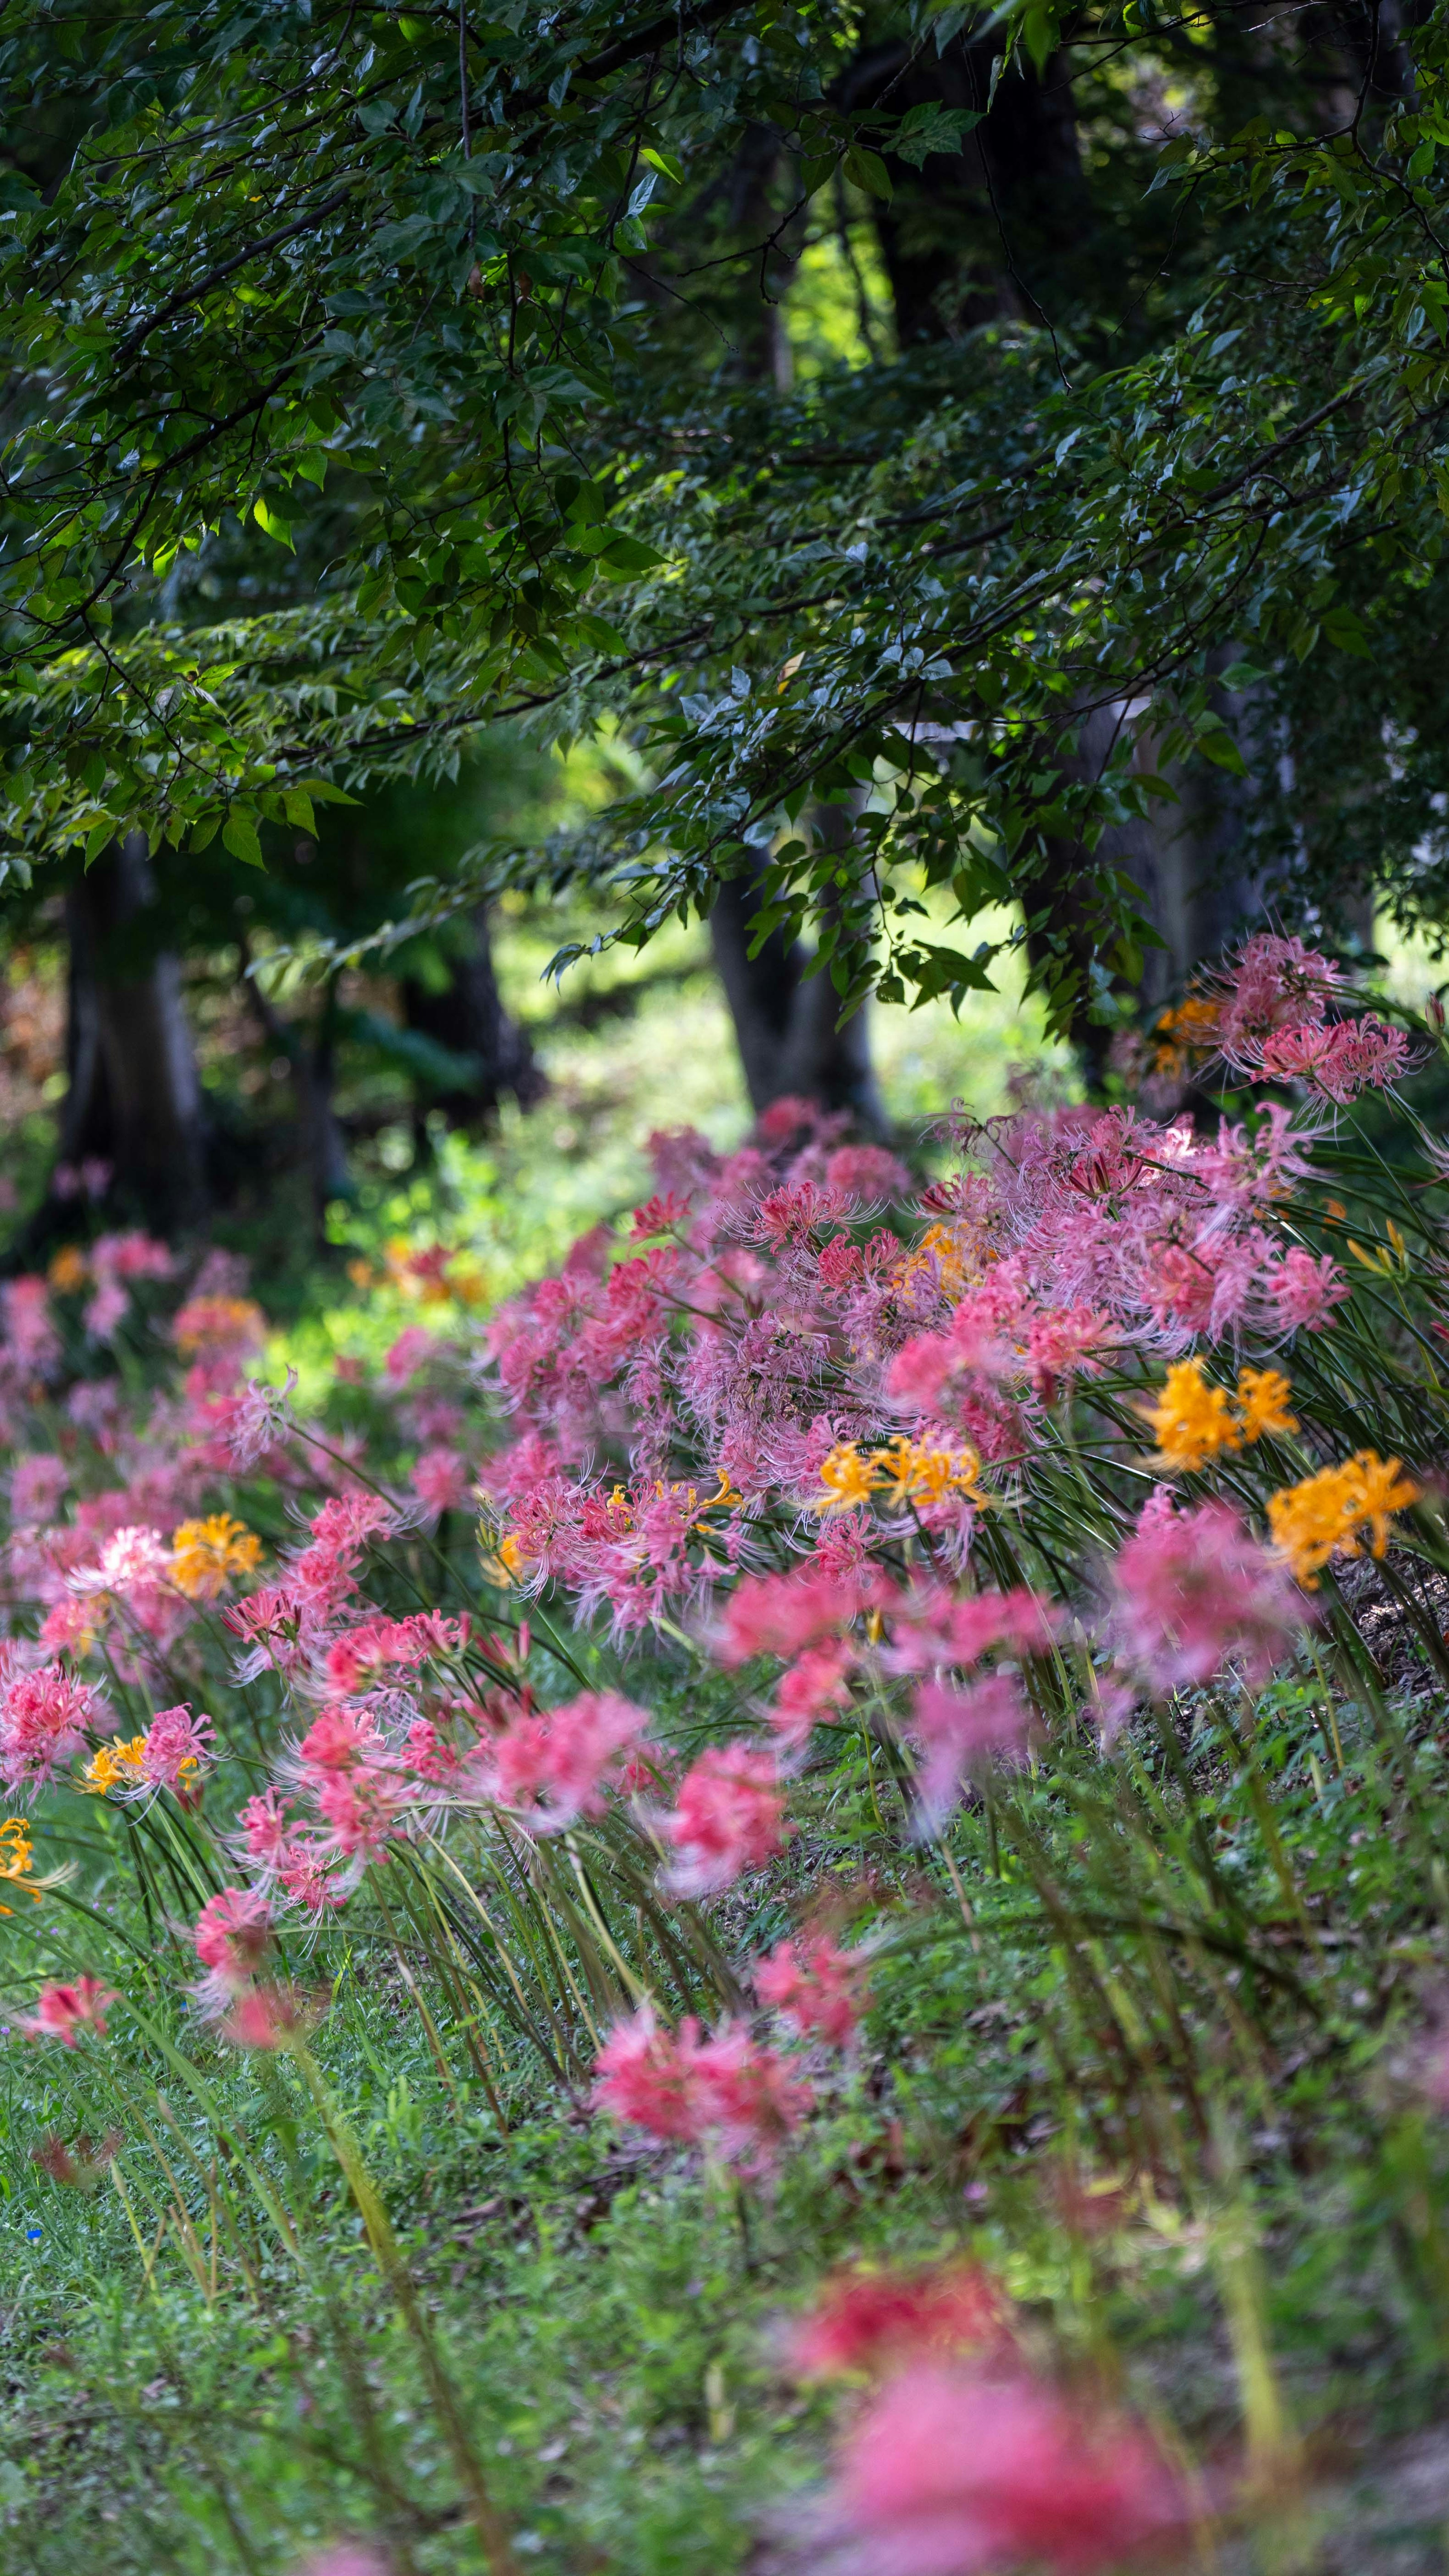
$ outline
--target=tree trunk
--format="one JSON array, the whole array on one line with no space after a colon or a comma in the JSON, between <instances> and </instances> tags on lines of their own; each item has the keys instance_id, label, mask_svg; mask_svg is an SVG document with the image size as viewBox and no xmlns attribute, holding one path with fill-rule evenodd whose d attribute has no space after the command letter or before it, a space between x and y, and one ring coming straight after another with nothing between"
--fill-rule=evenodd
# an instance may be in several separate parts
<instances>
[{"instance_id":1,"label":"tree trunk","mask_svg":"<svg viewBox=\"0 0 1449 2576\"><path fill-rule=\"evenodd\" d=\"M858 114L878 104L893 117L916 106L939 105L984 115L959 154L929 154L919 171L889 153L885 156L895 192L889 205L873 208L901 346L952 336L1000 318L1044 319L1043 300L1065 301L1068 279L1086 246L1090 211L1063 57L1053 57L1040 76L1028 65L1002 73L988 111L996 36L969 42L959 35L940 52L895 37L863 48L838 85L841 105Z\"/></svg>"},{"instance_id":2,"label":"tree trunk","mask_svg":"<svg viewBox=\"0 0 1449 2576\"><path fill-rule=\"evenodd\" d=\"M405 1025L454 1055L472 1058L478 1069L472 1082L434 1095L427 1105L439 1108L451 1126L476 1132L496 1112L503 1095L512 1095L525 1108L541 1097L547 1086L527 1035L505 1012L494 971L486 910L480 907L473 917L473 937L465 954L451 960L452 980L444 991L433 991L417 979L403 979L401 995Z\"/></svg>"},{"instance_id":3,"label":"tree trunk","mask_svg":"<svg viewBox=\"0 0 1449 2576\"><path fill-rule=\"evenodd\" d=\"M810 953L799 943L789 944L779 932L772 933L752 960L748 953L765 857L762 852L756 869L719 886L710 920L714 958L732 1017L751 1103L757 1114L785 1095L807 1098L828 1110L846 1110L866 1134L883 1135L889 1124L870 1061L867 1013L862 1007L837 1028L839 1000L827 971L805 980Z\"/></svg>"},{"instance_id":4,"label":"tree trunk","mask_svg":"<svg viewBox=\"0 0 1449 2576\"><path fill-rule=\"evenodd\" d=\"M89 1158L111 1164L113 1203L160 1232L195 1223L207 1210L203 1099L182 997L179 961L166 943L144 836L132 833L74 881L65 898L70 946L67 1059L70 1082L61 1118L60 1162L72 1165Z\"/></svg>"}]
</instances>

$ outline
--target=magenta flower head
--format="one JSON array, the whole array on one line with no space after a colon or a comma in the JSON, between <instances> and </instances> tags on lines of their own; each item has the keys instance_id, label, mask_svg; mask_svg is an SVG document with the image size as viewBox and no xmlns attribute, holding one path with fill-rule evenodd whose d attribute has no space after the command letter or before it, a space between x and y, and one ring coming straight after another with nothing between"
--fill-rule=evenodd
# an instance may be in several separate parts
<instances>
[{"instance_id":1,"label":"magenta flower head","mask_svg":"<svg viewBox=\"0 0 1449 2576\"><path fill-rule=\"evenodd\" d=\"M198 1916L192 1937L198 1959L209 1973L198 1990L198 1999L207 2015L217 2015L249 1988L270 1944L272 1912L265 1898L255 1891L230 1886L206 1902Z\"/></svg>"},{"instance_id":2,"label":"magenta flower head","mask_svg":"<svg viewBox=\"0 0 1449 2576\"><path fill-rule=\"evenodd\" d=\"M842 2048L852 2038L860 2017L866 1963L857 1955L841 1950L825 1935L806 1935L784 1942L754 1966L754 1985L759 1998L776 2012L787 2027L802 2037L816 2032L830 2044Z\"/></svg>"},{"instance_id":3,"label":"magenta flower head","mask_svg":"<svg viewBox=\"0 0 1449 2576\"><path fill-rule=\"evenodd\" d=\"M772 1754L740 1745L707 1748L680 1783L675 1810L660 1820L660 1832L675 1845L679 1856L663 1882L672 1893L690 1897L714 1892L732 1884L746 1868L758 1867L783 1848L785 1798Z\"/></svg>"},{"instance_id":4,"label":"magenta flower head","mask_svg":"<svg viewBox=\"0 0 1449 2576\"><path fill-rule=\"evenodd\" d=\"M31 2039L58 2038L70 2049L77 2046L81 2030L92 2029L99 2037L106 2034L108 2008L120 1997L92 1975L85 1974L72 1984L50 1984L42 1988L34 2015L22 2018L18 2026Z\"/></svg>"},{"instance_id":5,"label":"magenta flower head","mask_svg":"<svg viewBox=\"0 0 1449 2576\"><path fill-rule=\"evenodd\" d=\"M1214 1502L1180 1513L1164 1491L1150 1500L1113 1567L1114 1623L1122 1648L1160 1695L1209 1680L1231 1659L1251 1684L1261 1684L1289 1651L1308 1614L1301 1592L1281 1560L1253 1539L1229 1506Z\"/></svg>"},{"instance_id":6,"label":"magenta flower head","mask_svg":"<svg viewBox=\"0 0 1449 2576\"><path fill-rule=\"evenodd\" d=\"M1190 2518L1182 2486L1142 2428L1127 2419L1094 2414L1016 2371L995 2378L923 2360L892 2378L859 2420L845 2447L830 2515L830 2529L846 2546L830 2563L843 2576L991 2576L1020 2568L1055 2576L1085 2576L1144 2557L1181 2532Z\"/></svg>"}]
</instances>

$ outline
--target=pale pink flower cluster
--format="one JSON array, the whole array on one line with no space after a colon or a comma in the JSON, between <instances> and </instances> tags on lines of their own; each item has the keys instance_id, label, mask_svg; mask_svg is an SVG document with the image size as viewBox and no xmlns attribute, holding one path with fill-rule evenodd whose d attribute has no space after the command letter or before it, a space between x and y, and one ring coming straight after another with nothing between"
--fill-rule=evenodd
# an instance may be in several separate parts
<instances>
[{"instance_id":1,"label":"pale pink flower cluster","mask_svg":"<svg viewBox=\"0 0 1449 2576\"><path fill-rule=\"evenodd\" d=\"M1122 1546L1113 1565L1114 1628L1122 1652L1160 1696L1210 1680L1229 1662L1253 1685L1261 1685L1290 1651L1308 1616L1305 1598L1280 1557L1251 1537L1232 1508L1216 1501L1179 1511L1170 1491L1161 1487L1142 1511L1135 1534Z\"/></svg>"}]
</instances>

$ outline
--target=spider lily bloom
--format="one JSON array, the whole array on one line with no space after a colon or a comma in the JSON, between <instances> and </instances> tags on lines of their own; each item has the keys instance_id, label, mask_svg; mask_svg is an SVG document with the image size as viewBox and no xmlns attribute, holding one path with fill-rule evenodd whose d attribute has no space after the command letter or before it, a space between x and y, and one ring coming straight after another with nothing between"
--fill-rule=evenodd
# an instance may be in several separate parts
<instances>
[{"instance_id":1,"label":"spider lily bloom","mask_svg":"<svg viewBox=\"0 0 1449 2576\"><path fill-rule=\"evenodd\" d=\"M658 1829L680 1855L663 1882L674 1895L699 1896L730 1886L746 1868L759 1867L783 1847L784 1796L772 1754L738 1745L707 1748L680 1782L674 1811L658 1820Z\"/></svg>"},{"instance_id":2,"label":"spider lily bloom","mask_svg":"<svg viewBox=\"0 0 1449 2576\"><path fill-rule=\"evenodd\" d=\"M964 1779L989 1765L993 1758L1015 1758L1025 1750L1035 1719L1013 1676L994 1671L960 1689L933 1680L916 1690L908 1730L923 1747L924 1759L917 1783L922 1830L934 1834L958 1802Z\"/></svg>"},{"instance_id":3,"label":"spider lily bloom","mask_svg":"<svg viewBox=\"0 0 1449 2576\"><path fill-rule=\"evenodd\" d=\"M8 1787L17 1788L26 1781L42 1783L78 1749L88 1733L98 1732L103 1704L91 1688L52 1663L35 1670L13 1673L0 1696L0 1775Z\"/></svg>"},{"instance_id":4,"label":"spider lily bloom","mask_svg":"<svg viewBox=\"0 0 1449 2576\"><path fill-rule=\"evenodd\" d=\"M1094 2414L1019 2373L993 2377L922 2361L891 2378L859 2419L842 2452L838 2482L827 2509L827 2529L845 2545L829 2564L843 2576L982 2576L1023 2567L1050 2576L1087 2576L1132 2562L1180 2535L1191 2517L1183 2487L1142 2428L1127 2418Z\"/></svg>"},{"instance_id":5,"label":"spider lily bloom","mask_svg":"<svg viewBox=\"0 0 1449 2576\"><path fill-rule=\"evenodd\" d=\"M205 1903L191 1932L196 1955L208 1974L196 1992L204 2013L214 2019L238 1996L248 1990L270 1946L272 1915L266 1899L255 1891L230 1886Z\"/></svg>"},{"instance_id":6,"label":"spider lily bloom","mask_svg":"<svg viewBox=\"0 0 1449 2576\"><path fill-rule=\"evenodd\" d=\"M1296 1245L1287 1251L1280 1262L1266 1273L1266 1286L1280 1325L1286 1332L1301 1329L1321 1332L1331 1320L1333 1309L1351 1294L1349 1283L1329 1255L1314 1256Z\"/></svg>"},{"instance_id":7,"label":"spider lily bloom","mask_svg":"<svg viewBox=\"0 0 1449 2576\"><path fill-rule=\"evenodd\" d=\"M784 1942L755 1965L753 1982L761 2001L773 2008L787 2026L803 2037L817 2030L828 2043L843 2048L852 2037L860 2019L865 1963L859 1956L839 1949L827 1936L807 1936Z\"/></svg>"},{"instance_id":8,"label":"spider lily bloom","mask_svg":"<svg viewBox=\"0 0 1449 2576\"><path fill-rule=\"evenodd\" d=\"M488 1796L517 1814L533 1833L554 1833L604 1809L603 1788L619 1776L625 1757L640 1746L650 1724L649 1712L615 1693L585 1693L553 1710L522 1714L486 1748L484 1779Z\"/></svg>"},{"instance_id":9,"label":"spider lily bloom","mask_svg":"<svg viewBox=\"0 0 1449 2576\"><path fill-rule=\"evenodd\" d=\"M311 2033L326 2012L327 1996L304 1995L280 1986L251 1985L234 1998L220 2020L221 2034L238 2047L266 2051L283 2051Z\"/></svg>"},{"instance_id":10,"label":"spider lily bloom","mask_svg":"<svg viewBox=\"0 0 1449 2576\"><path fill-rule=\"evenodd\" d=\"M13 1817L0 1822L0 1881L32 1897L33 1901L40 1902L47 1887L55 1881L36 1879L33 1870L33 1845L30 1826L25 1818ZM9 1905L0 1905L0 1915L8 1916L14 1911Z\"/></svg>"},{"instance_id":11,"label":"spider lily bloom","mask_svg":"<svg viewBox=\"0 0 1449 2576\"><path fill-rule=\"evenodd\" d=\"M196 1785L194 1777L213 1758L215 1723L204 1711L193 1718L189 1705L182 1704L156 1713L143 1740L140 1767L145 1781L154 1787L166 1786L178 1794L194 1795Z\"/></svg>"},{"instance_id":12,"label":"spider lily bloom","mask_svg":"<svg viewBox=\"0 0 1449 2576\"><path fill-rule=\"evenodd\" d=\"M1185 1685L1207 1682L1231 1659L1253 1686L1260 1686L1283 1659L1305 1622L1305 1606L1280 1557L1254 1540L1229 1506L1214 1502L1180 1513L1162 1488L1143 1509L1135 1534L1122 1546L1113 1569L1114 1627L1123 1650L1164 1698Z\"/></svg>"},{"instance_id":13,"label":"spider lily bloom","mask_svg":"<svg viewBox=\"0 0 1449 2576\"><path fill-rule=\"evenodd\" d=\"M1317 1575L1335 1553L1354 1558L1365 1551L1380 1559L1386 1553L1393 1516L1419 1501L1421 1490L1404 1472L1400 1459L1383 1460L1372 1450L1363 1450L1341 1463L1274 1494L1268 1501L1268 1518L1274 1543L1300 1583L1310 1590L1317 1589Z\"/></svg>"},{"instance_id":14,"label":"spider lily bloom","mask_svg":"<svg viewBox=\"0 0 1449 2576\"><path fill-rule=\"evenodd\" d=\"M18 2026L29 2039L58 2038L69 2048L77 2047L81 2030L92 2029L99 2037L106 2034L108 2008L121 1998L91 1974L85 1974L72 1984L50 1984L42 1988L34 2015L23 2017Z\"/></svg>"},{"instance_id":15,"label":"spider lily bloom","mask_svg":"<svg viewBox=\"0 0 1449 2576\"><path fill-rule=\"evenodd\" d=\"M261 1557L261 1541L228 1513L224 1512L182 1523L173 1533L170 1571L172 1583L186 1598L198 1601L214 1601L233 1578L255 1572Z\"/></svg>"},{"instance_id":16,"label":"spider lily bloom","mask_svg":"<svg viewBox=\"0 0 1449 2576\"><path fill-rule=\"evenodd\" d=\"M700 2102L693 2068L699 2045L699 2021L687 2016L677 2034L660 2028L652 2007L646 2002L631 2018L616 2024L595 2063L594 2107L662 2139L694 2144L701 2134Z\"/></svg>"},{"instance_id":17,"label":"spider lily bloom","mask_svg":"<svg viewBox=\"0 0 1449 2576\"><path fill-rule=\"evenodd\" d=\"M701 2040L697 2019L687 2016L676 2034L660 2028L648 2003L627 2021L616 2025L596 2062L595 2106L658 2137L692 2145L709 2138L725 2159L756 2175L768 2169L812 2102L811 2090L773 2051L759 2047L741 2027L726 2022L709 2040Z\"/></svg>"},{"instance_id":18,"label":"spider lily bloom","mask_svg":"<svg viewBox=\"0 0 1449 2576\"><path fill-rule=\"evenodd\" d=\"M815 2309L794 2325L789 2342L790 2366L802 2378L826 2378L860 2372L878 2375L930 2354L942 2355L1010 2343L1007 2299L988 2273L971 2262L958 2262L917 2271L847 2273L827 2284Z\"/></svg>"}]
</instances>

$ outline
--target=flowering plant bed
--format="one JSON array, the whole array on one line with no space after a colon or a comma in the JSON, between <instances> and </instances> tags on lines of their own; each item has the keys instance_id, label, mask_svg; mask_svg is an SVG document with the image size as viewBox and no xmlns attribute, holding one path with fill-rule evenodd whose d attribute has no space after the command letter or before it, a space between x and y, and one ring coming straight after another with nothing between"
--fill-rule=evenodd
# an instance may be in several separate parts
<instances>
[{"instance_id":1,"label":"flowering plant bed","mask_svg":"<svg viewBox=\"0 0 1449 2576\"><path fill-rule=\"evenodd\" d=\"M0 1375L11 1452L0 1702L6 1957L13 2478L0 2500L33 2568L74 2566L84 2512L109 2517L116 2566L377 2567L822 2568L916 2576L1188 2558L1214 2535L1301 2550L1333 2435L1381 2446L1439 2403L1447 2316L1443 1865L1445 1159L1403 1086L1443 1041L1360 1012L1340 972L1296 941L1264 936L1164 1034L1151 1082L1215 1061L1237 1090L1221 1124L1138 1108L1030 1110L969 1130L930 1185L799 1102L780 1102L732 1157L686 1132L656 1139L657 1195L492 1315L402 1333L375 1381L346 1365L320 1410L258 1373L265 1320L224 1256L184 1282L145 1238L109 1236L6 1288Z\"/></svg>"}]
</instances>

